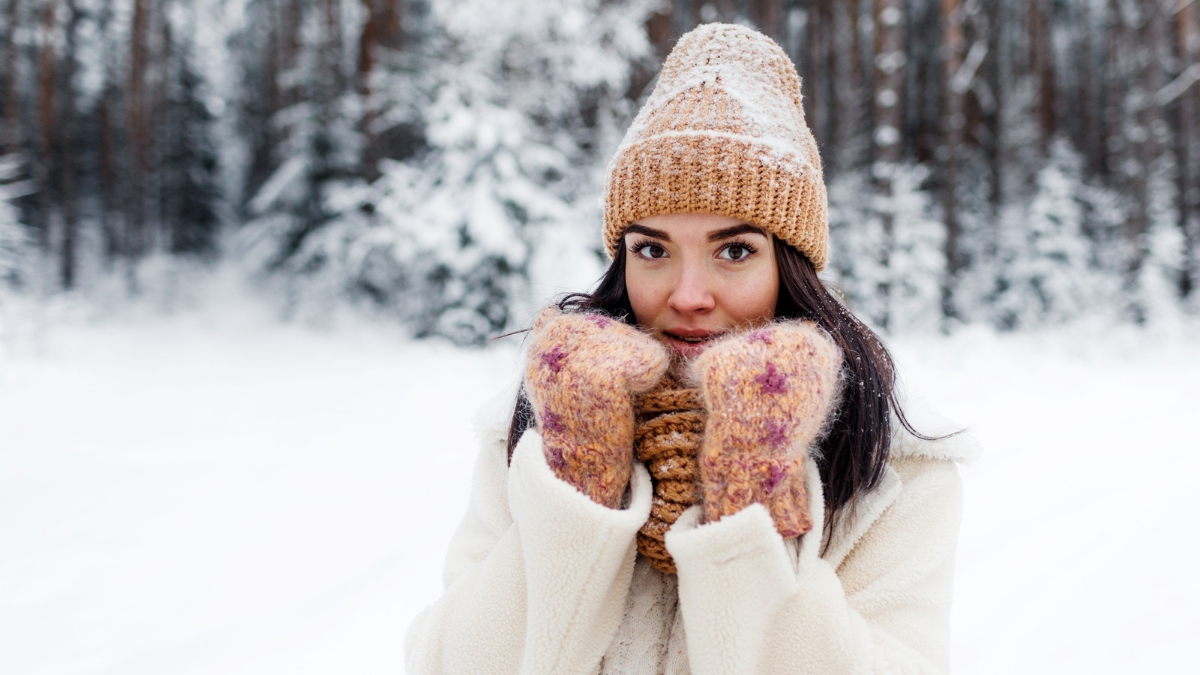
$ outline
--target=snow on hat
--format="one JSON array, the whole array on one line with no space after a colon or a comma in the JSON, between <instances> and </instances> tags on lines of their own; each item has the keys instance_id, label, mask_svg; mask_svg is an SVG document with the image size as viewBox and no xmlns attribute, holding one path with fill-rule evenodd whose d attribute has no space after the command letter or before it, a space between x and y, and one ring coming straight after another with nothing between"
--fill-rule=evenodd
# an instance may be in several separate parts
<instances>
[{"instance_id":1,"label":"snow on hat","mask_svg":"<svg viewBox=\"0 0 1200 675\"><path fill-rule=\"evenodd\" d=\"M747 27L725 24L705 24L684 35L667 58L653 92L632 123L609 166L604 205L606 247L610 256L616 255L624 229L639 218L672 213L707 213L739 218L763 228L807 255L819 272L826 264L828 240L827 198L817 146L803 115L800 76L784 51L768 37Z\"/></svg>"}]
</instances>

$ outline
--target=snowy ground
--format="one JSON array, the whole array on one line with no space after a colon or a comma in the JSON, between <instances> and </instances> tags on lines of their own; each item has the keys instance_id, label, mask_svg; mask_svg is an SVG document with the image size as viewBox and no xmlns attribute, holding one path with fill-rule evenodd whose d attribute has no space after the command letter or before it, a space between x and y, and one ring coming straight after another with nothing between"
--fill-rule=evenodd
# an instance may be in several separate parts
<instances>
[{"instance_id":1,"label":"snowy ground","mask_svg":"<svg viewBox=\"0 0 1200 675\"><path fill-rule=\"evenodd\" d=\"M404 341L394 329L359 324L327 333L278 324L235 302L228 312L213 306L166 315L132 311L101 321L14 313L0 304L0 672L13 674L402 673L402 636L409 619L439 595L441 554L464 507L474 449L469 421L477 405L514 376L517 351L509 345L478 352ZM1200 514L1200 440L1194 432L1200 400L1200 339L1120 331L1114 335L1077 329L1042 335L1001 336L971 331L952 337L896 340L893 344L909 386L979 434L987 454L964 472L967 494L953 621L955 673L1179 672L1193 662L1190 645L1200 631L1200 583L1190 566L1200 552L1194 519Z\"/></svg>"}]
</instances>

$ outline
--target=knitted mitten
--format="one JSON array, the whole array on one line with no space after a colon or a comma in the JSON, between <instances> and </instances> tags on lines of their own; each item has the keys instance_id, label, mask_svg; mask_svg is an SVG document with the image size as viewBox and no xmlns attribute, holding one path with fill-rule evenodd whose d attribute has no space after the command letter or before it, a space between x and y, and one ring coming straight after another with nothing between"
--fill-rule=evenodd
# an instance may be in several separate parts
<instances>
[{"instance_id":1,"label":"knitted mitten","mask_svg":"<svg viewBox=\"0 0 1200 675\"><path fill-rule=\"evenodd\" d=\"M703 352L692 365L692 377L700 386L708 415L699 459L706 521L715 521L758 501L768 509L782 537L797 537L812 528L804 476L807 453L819 434L837 397L842 353L827 334L812 324L803 322L782 322L725 339Z\"/></svg>"},{"instance_id":2,"label":"knitted mitten","mask_svg":"<svg viewBox=\"0 0 1200 675\"><path fill-rule=\"evenodd\" d=\"M564 314L550 307L537 316L532 329L524 382L543 441L547 462L559 478L568 482L599 504L614 508L619 507L631 475L634 425L633 396L649 389L665 374L671 360L666 347L640 331L621 322L593 314Z\"/></svg>"}]
</instances>

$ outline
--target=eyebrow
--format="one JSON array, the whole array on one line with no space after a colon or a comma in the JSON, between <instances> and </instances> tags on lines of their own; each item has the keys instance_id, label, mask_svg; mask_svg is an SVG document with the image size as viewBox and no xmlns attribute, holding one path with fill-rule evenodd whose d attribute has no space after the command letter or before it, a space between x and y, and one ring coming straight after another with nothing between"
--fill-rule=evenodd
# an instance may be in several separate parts
<instances>
[{"instance_id":1,"label":"eyebrow","mask_svg":"<svg viewBox=\"0 0 1200 675\"><path fill-rule=\"evenodd\" d=\"M659 230L635 223L628 225L623 234L640 234L670 242L671 238L665 231Z\"/></svg>"},{"instance_id":2,"label":"eyebrow","mask_svg":"<svg viewBox=\"0 0 1200 675\"><path fill-rule=\"evenodd\" d=\"M749 233L767 236L763 229L748 223L744 223L712 232L707 235L707 241L711 242L718 241L740 235ZM634 223L625 228L624 234L641 234L668 242L672 241L669 234L664 231Z\"/></svg>"},{"instance_id":3,"label":"eyebrow","mask_svg":"<svg viewBox=\"0 0 1200 675\"><path fill-rule=\"evenodd\" d=\"M766 236L766 232L763 229L748 223L741 224L709 233L706 240L710 242L718 241L747 233L758 234Z\"/></svg>"}]
</instances>

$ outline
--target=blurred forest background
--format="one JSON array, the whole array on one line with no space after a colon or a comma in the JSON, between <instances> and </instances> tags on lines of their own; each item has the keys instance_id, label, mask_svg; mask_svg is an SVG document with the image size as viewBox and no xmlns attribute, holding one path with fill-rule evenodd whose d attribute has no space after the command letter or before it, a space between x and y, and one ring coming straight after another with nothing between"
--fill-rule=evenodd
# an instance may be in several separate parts
<instances>
[{"instance_id":1,"label":"blurred forest background","mask_svg":"<svg viewBox=\"0 0 1200 675\"><path fill-rule=\"evenodd\" d=\"M548 294L590 286L604 268L598 200L608 159L676 38L702 21L744 22L760 28L791 54L804 81L806 113L821 147L830 189L833 247L829 274L855 309L885 331L946 330L967 322L1014 329L1101 315L1136 324L1200 311L1200 2L1184 0L0 0L0 277L5 293L54 298L116 278L129 295L146 291L146 265L225 261L286 290L287 314L317 318L349 303L393 316L418 336L440 335L467 345L519 326Z\"/></svg>"}]
</instances>

